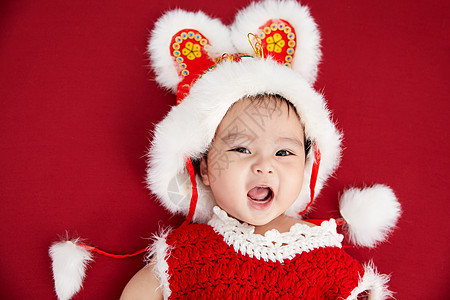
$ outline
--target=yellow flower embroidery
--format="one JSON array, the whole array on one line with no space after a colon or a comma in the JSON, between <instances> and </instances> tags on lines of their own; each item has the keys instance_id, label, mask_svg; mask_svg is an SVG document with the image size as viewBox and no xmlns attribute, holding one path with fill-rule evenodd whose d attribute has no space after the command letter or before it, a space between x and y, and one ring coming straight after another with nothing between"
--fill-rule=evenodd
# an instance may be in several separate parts
<instances>
[{"instance_id":1,"label":"yellow flower embroidery","mask_svg":"<svg viewBox=\"0 0 450 300\"><path fill-rule=\"evenodd\" d=\"M285 45L285 41L283 40L281 35L279 33L275 33L273 36L269 37L266 39L267 45L267 50L270 52L280 53Z\"/></svg>"},{"instance_id":2,"label":"yellow flower embroidery","mask_svg":"<svg viewBox=\"0 0 450 300\"><path fill-rule=\"evenodd\" d=\"M201 49L199 44L194 44L191 42L187 42L184 49L182 50L182 54L186 56L189 60L193 60L196 58L202 57L201 56Z\"/></svg>"}]
</instances>

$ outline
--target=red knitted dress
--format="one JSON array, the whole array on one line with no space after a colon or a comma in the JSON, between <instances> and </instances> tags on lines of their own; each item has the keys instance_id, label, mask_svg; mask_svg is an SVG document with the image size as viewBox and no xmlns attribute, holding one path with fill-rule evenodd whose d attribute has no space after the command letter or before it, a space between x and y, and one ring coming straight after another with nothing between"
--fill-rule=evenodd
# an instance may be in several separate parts
<instances>
[{"instance_id":1,"label":"red knitted dress","mask_svg":"<svg viewBox=\"0 0 450 300\"><path fill-rule=\"evenodd\" d=\"M253 234L254 228L227 216L226 212L215 206L213 217L208 224L194 224L182 226L160 239L160 249L156 251L158 259L164 260L157 267L161 278L164 296L171 299L328 299L356 299L356 295L367 287L367 283L362 284L365 271L361 265L343 251L341 247L342 236L336 232L336 224L334 220L326 221L316 227L299 224L294 225L289 232L283 233L273 230L263 235Z\"/></svg>"}]
</instances>

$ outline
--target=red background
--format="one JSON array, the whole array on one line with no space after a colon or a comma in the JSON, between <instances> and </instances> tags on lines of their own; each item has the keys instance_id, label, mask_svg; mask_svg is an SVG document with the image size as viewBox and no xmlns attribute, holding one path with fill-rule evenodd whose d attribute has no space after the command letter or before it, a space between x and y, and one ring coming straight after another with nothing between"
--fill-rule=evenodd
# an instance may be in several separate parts
<instances>
[{"instance_id":1,"label":"red background","mask_svg":"<svg viewBox=\"0 0 450 300\"><path fill-rule=\"evenodd\" d=\"M162 12L170 8L201 9L229 24L237 10L245 6L248 1L159 1L23 1L3 1L0 5L0 194L1 203L0 291L2 299L54 299L48 247L61 235L79 236L104 249L114 252L132 252L147 245L149 237L162 226L179 224L182 218L172 217L156 204L144 185L145 155L149 142L149 132L175 102L175 97L157 87L145 53L149 31ZM339 126L345 133L345 150L341 166L317 201L312 217L336 216L338 193L350 185L385 183L394 189L403 206L404 212L398 228L388 242L374 250L352 249L351 254L363 262L372 258L381 272L392 273L391 287L396 293L397 299L442 299L449 294L449 227L446 222L449 209L448 167L449 57L449 1L385 1L351 0L339 1L311 0L302 2L309 5L322 33L324 53L316 88L325 94ZM84 290L85 299L117 299L125 284L142 265L142 257L118 261L98 256L89 271Z\"/></svg>"}]
</instances>

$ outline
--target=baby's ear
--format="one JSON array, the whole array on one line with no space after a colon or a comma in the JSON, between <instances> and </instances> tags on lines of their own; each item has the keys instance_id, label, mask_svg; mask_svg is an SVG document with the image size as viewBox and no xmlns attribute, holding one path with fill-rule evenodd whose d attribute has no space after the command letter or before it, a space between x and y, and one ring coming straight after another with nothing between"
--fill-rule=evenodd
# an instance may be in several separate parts
<instances>
[{"instance_id":1,"label":"baby's ear","mask_svg":"<svg viewBox=\"0 0 450 300\"><path fill-rule=\"evenodd\" d=\"M208 168L206 159L203 156L200 161L200 174L203 184L207 186L210 186L210 183L208 173Z\"/></svg>"}]
</instances>

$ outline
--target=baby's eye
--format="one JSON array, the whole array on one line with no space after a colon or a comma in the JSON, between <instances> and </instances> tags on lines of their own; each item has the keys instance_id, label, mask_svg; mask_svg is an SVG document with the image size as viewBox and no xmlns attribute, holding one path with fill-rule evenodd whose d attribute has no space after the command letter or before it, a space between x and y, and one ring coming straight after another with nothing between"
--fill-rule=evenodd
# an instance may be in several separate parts
<instances>
[{"instance_id":1,"label":"baby's eye","mask_svg":"<svg viewBox=\"0 0 450 300\"><path fill-rule=\"evenodd\" d=\"M276 152L276 156L285 156L294 155L293 153L287 150L280 150Z\"/></svg>"},{"instance_id":2,"label":"baby's eye","mask_svg":"<svg viewBox=\"0 0 450 300\"><path fill-rule=\"evenodd\" d=\"M229 151L232 151L246 154L250 154L250 152L247 148L243 147L239 147L235 148Z\"/></svg>"}]
</instances>

